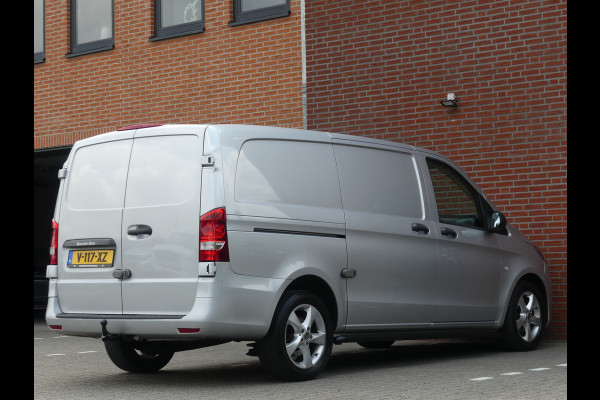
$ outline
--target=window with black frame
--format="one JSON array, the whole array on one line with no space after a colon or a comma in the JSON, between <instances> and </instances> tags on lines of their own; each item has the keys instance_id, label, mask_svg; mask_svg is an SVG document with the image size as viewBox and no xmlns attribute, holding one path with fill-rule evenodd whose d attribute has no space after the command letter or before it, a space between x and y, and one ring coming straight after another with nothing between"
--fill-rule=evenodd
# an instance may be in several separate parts
<instances>
[{"instance_id":1,"label":"window with black frame","mask_svg":"<svg viewBox=\"0 0 600 400\"><path fill-rule=\"evenodd\" d=\"M229 24L232 26L254 22L275 18L290 16L290 0L233 0L234 10L234 21Z\"/></svg>"},{"instance_id":2,"label":"window with black frame","mask_svg":"<svg viewBox=\"0 0 600 400\"><path fill-rule=\"evenodd\" d=\"M155 29L154 36L150 40L158 40L204 32L204 0L155 0Z\"/></svg>"},{"instance_id":3,"label":"window with black frame","mask_svg":"<svg viewBox=\"0 0 600 400\"><path fill-rule=\"evenodd\" d=\"M427 163L433 186L438 212L439 222L454 225L482 228L485 228L485 221L482 210L480 196L476 190L457 172L451 167L439 161L427 157Z\"/></svg>"},{"instance_id":4,"label":"window with black frame","mask_svg":"<svg viewBox=\"0 0 600 400\"><path fill-rule=\"evenodd\" d=\"M34 0L34 64L43 62L45 59L45 37L44 12L44 0Z\"/></svg>"},{"instance_id":5,"label":"window with black frame","mask_svg":"<svg viewBox=\"0 0 600 400\"><path fill-rule=\"evenodd\" d=\"M71 57L107 50L114 48L114 11L113 0L70 0L71 32L71 53L66 56Z\"/></svg>"}]
</instances>

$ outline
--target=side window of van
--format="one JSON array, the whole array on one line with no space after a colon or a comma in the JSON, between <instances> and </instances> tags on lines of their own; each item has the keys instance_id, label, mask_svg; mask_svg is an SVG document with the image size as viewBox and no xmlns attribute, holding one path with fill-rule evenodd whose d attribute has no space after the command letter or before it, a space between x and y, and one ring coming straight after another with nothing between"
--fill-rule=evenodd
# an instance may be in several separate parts
<instances>
[{"instance_id":1,"label":"side window of van","mask_svg":"<svg viewBox=\"0 0 600 400\"><path fill-rule=\"evenodd\" d=\"M473 227L484 228L484 219L478 192L457 172L449 166L439 161L427 157L427 163L434 190L440 223Z\"/></svg>"},{"instance_id":2,"label":"side window of van","mask_svg":"<svg viewBox=\"0 0 600 400\"><path fill-rule=\"evenodd\" d=\"M341 208L340 191L331 144L281 140L249 140L243 144L239 156L235 180L235 200L242 202L265 203L277 203L281 204L331 208ZM315 197L314 193L320 194Z\"/></svg>"},{"instance_id":3,"label":"side window of van","mask_svg":"<svg viewBox=\"0 0 600 400\"><path fill-rule=\"evenodd\" d=\"M415 218L422 219L424 215L422 191L414 157L409 153L369 148L364 148L347 145L335 145L335 151L338 162L344 209L371 213Z\"/></svg>"}]
</instances>

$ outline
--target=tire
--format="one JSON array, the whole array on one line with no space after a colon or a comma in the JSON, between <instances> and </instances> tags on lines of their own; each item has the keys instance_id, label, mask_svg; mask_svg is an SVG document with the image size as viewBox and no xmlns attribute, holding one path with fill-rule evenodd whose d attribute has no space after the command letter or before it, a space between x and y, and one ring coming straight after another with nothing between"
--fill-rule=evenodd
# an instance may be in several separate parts
<instances>
[{"instance_id":1,"label":"tire","mask_svg":"<svg viewBox=\"0 0 600 400\"><path fill-rule=\"evenodd\" d=\"M329 359L333 344L332 323L327 309L322 301L316 296L311 293L302 291L292 291L284 294L276 309L271 326L266 336L256 344L256 350L263 368L276 378L287 381L303 381L313 379L323 371Z\"/></svg>"},{"instance_id":2,"label":"tire","mask_svg":"<svg viewBox=\"0 0 600 400\"><path fill-rule=\"evenodd\" d=\"M371 341L365 342L361 341L357 342L357 344L365 348L370 349L384 349L390 347L396 341L392 340L387 340L389 341Z\"/></svg>"},{"instance_id":3,"label":"tire","mask_svg":"<svg viewBox=\"0 0 600 400\"><path fill-rule=\"evenodd\" d=\"M546 300L541 294L537 286L530 282L526 281L522 281L517 284L514 290L511 297L505 318L504 324L501 330L503 344L508 350L515 351L527 351L535 349L539 344L542 338L547 320L546 313Z\"/></svg>"},{"instance_id":4,"label":"tire","mask_svg":"<svg viewBox=\"0 0 600 400\"><path fill-rule=\"evenodd\" d=\"M113 341L109 340L104 342L106 351L112 362L118 367L126 371L134 373L149 373L158 371L166 365L170 361L173 356L174 352L170 351L162 352L158 354L148 354L135 349L132 341Z\"/></svg>"}]
</instances>

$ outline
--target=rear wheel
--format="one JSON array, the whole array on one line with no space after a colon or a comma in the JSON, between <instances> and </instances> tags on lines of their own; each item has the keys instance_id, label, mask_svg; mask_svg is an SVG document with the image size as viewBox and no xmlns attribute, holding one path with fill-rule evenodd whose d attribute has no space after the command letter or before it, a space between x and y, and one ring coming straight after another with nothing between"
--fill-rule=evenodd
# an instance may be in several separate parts
<instances>
[{"instance_id":1,"label":"rear wheel","mask_svg":"<svg viewBox=\"0 0 600 400\"><path fill-rule=\"evenodd\" d=\"M501 332L504 345L507 349L512 350L525 351L535 349L540 343L543 333L546 319L545 314L545 299L535 285L526 281L522 281L517 284L510 300L504 324Z\"/></svg>"},{"instance_id":2,"label":"rear wheel","mask_svg":"<svg viewBox=\"0 0 600 400\"><path fill-rule=\"evenodd\" d=\"M173 356L174 352L170 351L166 351L155 354L148 353L135 349L133 341L117 341L109 340L104 342L107 353L112 362L118 367L126 371L134 373L146 373L155 372L161 369L170 361Z\"/></svg>"},{"instance_id":3,"label":"rear wheel","mask_svg":"<svg viewBox=\"0 0 600 400\"><path fill-rule=\"evenodd\" d=\"M327 308L319 298L311 293L302 291L294 291L285 294L277 308L269 331L265 337L257 343L256 348L261 364L265 370L277 378L290 381L299 381L312 379L322 372L328 361L331 353L333 341L332 332L332 325Z\"/></svg>"}]
</instances>

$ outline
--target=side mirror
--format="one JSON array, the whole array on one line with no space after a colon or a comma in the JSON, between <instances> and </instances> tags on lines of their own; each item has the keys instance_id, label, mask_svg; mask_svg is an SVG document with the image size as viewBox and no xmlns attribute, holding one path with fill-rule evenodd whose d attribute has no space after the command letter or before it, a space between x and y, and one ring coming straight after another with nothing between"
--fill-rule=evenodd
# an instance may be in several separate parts
<instances>
[{"instance_id":1,"label":"side mirror","mask_svg":"<svg viewBox=\"0 0 600 400\"><path fill-rule=\"evenodd\" d=\"M507 220L502 213L498 211L495 211L488 214L488 224L490 232L499 233L503 233L506 229L507 224Z\"/></svg>"}]
</instances>

